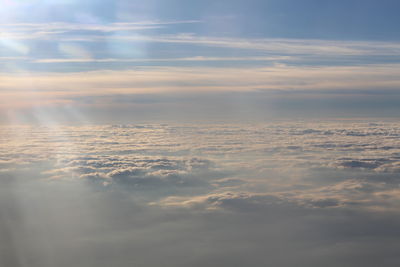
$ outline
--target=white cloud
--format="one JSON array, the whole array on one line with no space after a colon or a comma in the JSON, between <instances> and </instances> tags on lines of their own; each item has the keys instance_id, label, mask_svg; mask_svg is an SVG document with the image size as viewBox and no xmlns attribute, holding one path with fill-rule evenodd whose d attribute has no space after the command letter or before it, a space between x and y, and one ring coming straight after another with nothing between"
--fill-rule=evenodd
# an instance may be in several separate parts
<instances>
[{"instance_id":1,"label":"white cloud","mask_svg":"<svg viewBox=\"0 0 400 267\"><path fill-rule=\"evenodd\" d=\"M197 203L206 200L209 195L231 192L260 195L275 197L289 203L308 206L343 206L358 202L367 206L375 205L372 200L369 205L365 204L372 193L392 190L397 181L394 174L398 172L400 144L392 138L400 135L399 125L395 123L370 124L366 123L353 124L337 122L300 124L284 123L253 125L208 125L204 128L194 125L143 125L41 128L32 127L24 128L2 127L3 144L7 144L0 152L0 166L4 169L12 169L22 165L26 168L40 164L47 167L40 172L43 177L61 180L88 180L101 187L105 184L143 192L149 196L165 197L167 202ZM182 197L189 192L193 194L175 201L173 197Z\"/></svg>"},{"instance_id":2,"label":"white cloud","mask_svg":"<svg viewBox=\"0 0 400 267\"><path fill-rule=\"evenodd\" d=\"M322 93L326 90L332 90L339 89L345 91L351 88L353 93L357 90L366 90L379 88L396 90L400 86L399 71L400 67L396 64L372 64L357 66L332 66L322 67L300 66L289 66L281 65L269 67L254 67L250 68L238 67L226 68L204 67L143 67L136 70L114 71L109 70L71 73L30 73L8 74L4 73L0 75L1 102L5 106L12 106L21 103L29 103L36 105L35 101L43 101L40 103L63 102L68 98L80 96L103 96L120 94L124 95L150 93L169 93L176 92L195 93L233 91L280 90L288 90L294 92L298 90L309 90L311 96L315 93Z\"/></svg>"},{"instance_id":3,"label":"white cloud","mask_svg":"<svg viewBox=\"0 0 400 267\"><path fill-rule=\"evenodd\" d=\"M155 29L164 27L168 25L177 24L185 24L198 23L201 21L193 20L184 20L182 21L150 21L128 22L120 22L105 24L94 24L96 23L87 24L59 22L41 23L26 23L0 24L0 29L2 29L2 36L9 38L24 40L29 39L41 39L52 38L51 35L62 35L71 32L91 31L94 32L105 32L112 33L110 32L133 31Z\"/></svg>"},{"instance_id":4,"label":"white cloud","mask_svg":"<svg viewBox=\"0 0 400 267\"><path fill-rule=\"evenodd\" d=\"M167 247L169 256L174 256L167 266L200 266L204 266L191 252L195 249L202 259L219 259L218 266L231 266L232 255L241 254L232 260L250 263L264 263L268 252L268 263L277 261L276 254L284 248L287 253L285 267L300 262L298 256L313 253L313 262L307 256L300 261L308 266L321 266L330 257L336 258L346 252L358 253L375 252L375 246L385 246L380 255L398 255L388 250L396 244L398 237L398 216L399 186L398 175L389 169L379 169L387 164L398 165L400 126L397 122L376 123L343 121L320 122L289 122L254 124L167 124L70 126L48 127L0 127L0 181L0 217L0 239L8 241L0 249L0 263L8 263L29 258L39 258L32 266L53 266L88 265L105 266L109 263L94 256L100 253L114 264L118 262L120 266L139 261L151 266L157 266L157 260L146 256L149 249L162 259ZM186 251L189 256L182 259L179 255ZM17 251L10 243L22 249Z\"/></svg>"}]
</instances>

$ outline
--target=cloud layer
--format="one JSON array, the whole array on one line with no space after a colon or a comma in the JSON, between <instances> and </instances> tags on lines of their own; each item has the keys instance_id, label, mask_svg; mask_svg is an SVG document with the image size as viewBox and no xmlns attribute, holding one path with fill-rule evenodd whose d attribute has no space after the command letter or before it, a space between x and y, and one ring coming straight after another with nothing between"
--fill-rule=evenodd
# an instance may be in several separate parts
<instances>
[{"instance_id":1,"label":"cloud layer","mask_svg":"<svg viewBox=\"0 0 400 267\"><path fill-rule=\"evenodd\" d=\"M168 266L201 266L207 263L212 266L234 266L238 264L273 264L279 266L292 266L295 262L310 266L353 266L358 265L373 266L384 259L388 267L398 264L396 245L398 222L399 183L398 178L400 145L397 141L400 131L398 122L367 122L334 121L311 123L228 124L224 125L164 124L63 127L1 127L0 171L1 179L0 210L1 216L0 233L2 244L0 248L2 264L9 266L23 266L27 261L32 266L68 266L72 265L99 266L135 264L141 266L156 266L163 262ZM164 257L171 258L166 263Z\"/></svg>"}]
</instances>

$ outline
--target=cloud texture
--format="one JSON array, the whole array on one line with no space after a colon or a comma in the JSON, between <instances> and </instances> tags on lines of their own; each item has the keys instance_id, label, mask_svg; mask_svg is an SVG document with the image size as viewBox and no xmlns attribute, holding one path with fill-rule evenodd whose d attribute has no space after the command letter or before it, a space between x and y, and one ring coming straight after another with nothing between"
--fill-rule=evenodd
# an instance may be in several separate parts
<instances>
[{"instance_id":1,"label":"cloud texture","mask_svg":"<svg viewBox=\"0 0 400 267\"><path fill-rule=\"evenodd\" d=\"M235 266L239 264L272 264L278 266L292 266L295 262L310 266L362 265L372 266L385 259L385 266L395 266L398 261L395 250L397 236L399 189L398 165L400 146L397 141L400 131L399 125L393 122L353 123L340 121L327 123L289 123L213 125L167 124L66 127L2 127L1 169L1 213L2 221L0 234L3 240L1 249L2 263L8 266L60 266L76 265L95 266L124 266L131 264L142 266L157 266L162 262L169 266ZM166 263L164 257L171 258Z\"/></svg>"}]
</instances>

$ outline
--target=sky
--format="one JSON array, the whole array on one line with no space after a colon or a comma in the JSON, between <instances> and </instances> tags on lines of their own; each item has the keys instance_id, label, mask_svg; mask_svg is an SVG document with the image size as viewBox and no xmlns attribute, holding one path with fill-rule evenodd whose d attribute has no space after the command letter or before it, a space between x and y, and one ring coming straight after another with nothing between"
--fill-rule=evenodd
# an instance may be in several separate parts
<instances>
[{"instance_id":1,"label":"sky","mask_svg":"<svg viewBox=\"0 0 400 267\"><path fill-rule=\"evenodd\" d=\"M0 16L1 33L0 52L0 77L2 124L40 123L42 114L52 114L53 120L72 124L89 122L98 123L141 121L175 121L244 119L262 121L278 118L347 117L395 117L399 115L398 101L399 71L398 61L400 45L397 32L399 21L396 11L399 6L398 1L361 1L357 0L343 1L176 1L80 1L8 1L2 1Z\"/></svg>"},{"instance_id":2,"label":"sky","mask_svg":"<svg viewBox=\"0 0 400 267\"><path fill-rule=\"evenodd\" d=\"M400 179L400 70L399 1L389 0L202 0L114 0L41 0L0 0L0 267L127 267L245 266L302 267L352 267L399 266Z\"/></svg>"}]
</instances>

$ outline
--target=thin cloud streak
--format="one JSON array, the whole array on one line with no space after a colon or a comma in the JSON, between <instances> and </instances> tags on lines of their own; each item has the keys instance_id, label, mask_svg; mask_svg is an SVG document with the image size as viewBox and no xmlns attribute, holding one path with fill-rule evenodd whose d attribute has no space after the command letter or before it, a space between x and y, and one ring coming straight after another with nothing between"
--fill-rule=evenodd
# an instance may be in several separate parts
<instances>
[{"instance_id":1,"label":"thin cloud streak","mask_svg":"<svg viewBox=\"0 0 400 267\"><path fill-rule=\"evenodd\" d=\"M191 88L201 89L203 91L210 89L246 91L260 89L320 89L318 90L341 88L363 89L372 88L395 88L400 86L399 72L400 64L373 64L358 66L327 66L323 67L301 66L290 66L279 64L271 67L235 68L195 67L142 67L136 70L125 70L121 71L107 70L70 73L23 73L13 74L5 73L1 74L0 88L3 90L2 95L11 94L15 92L28 91L34 88L39 92L59 93L65 91L65 93L78 91L93 94L112 92L120 89L128 93L148 91L156 92L165 91L187 91Z\"/></svg>"},{"instance_id":2,"label":"thin cloud streak","mask_svg":"<svg viewBox=\"0 0 400 267\"><path fill-rule=\"evenodd\" d=\"M204 36L192 33L162 34L138 33L147 30L158 29L180 24L191 24L202 23L202 21L196 20L184 20L182 21L166 21L118 22L107 24L86 24L55 22L49 23L35 23L1 24L0 28L2 31L1 35L3 39L17 40L21 41L28 40L41 40L61 42L91 42L98 43L114 41L115 42L136 42L159 43L187 44L191 45L213 47L219 47L260 51L281 54L332 56L339 55L348 56L391 55L400 53L400 42L366 41L326 40L310 39L259 38L223 37ZM89 31L93 33L89 35L82 35L82 31Z\"/></svg>"},{"instance_id":3,"label":"thin cloud streak","mask_svg":"<svg viewBox=\"0 0 400 267\"><path fill-rule=\"evenodd\" d=\"M95 59L79 58L68 58L70 59L62 58L64 59L59 58L37 59L38 60L30 59L33 63L97 63L120 62L175 62L186 61L193 62L200 61L198 62L215 61L263 61L292 60L296 60L296 57L284 56L258 57L210 57L199 56L195 57L171 58L148 58L140 59L136 58L132 59L112 58Z\"/></svg>"},{"instance_id":4,"label":"thin cloud streak","mask_svg":"<svg viewBox=\"0 0 400 267\"><path fill-rule=\"evenodd\" d=\"M167 25L188 24L200 23L202 21L194 20L185 20L183 21L151 21L129 22L119 22L104 24L99 24L93 23L89 24L75 23L58 22L44 23L24 23L4 24L0 24L0 28L2 28L4 32L27 33L43 33L45 36L45 33L56 33L69 32L80 31L87 30L85 31L106 32L127 31L157 28L162 27Z\"/></svg>"}]
</instances>

